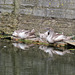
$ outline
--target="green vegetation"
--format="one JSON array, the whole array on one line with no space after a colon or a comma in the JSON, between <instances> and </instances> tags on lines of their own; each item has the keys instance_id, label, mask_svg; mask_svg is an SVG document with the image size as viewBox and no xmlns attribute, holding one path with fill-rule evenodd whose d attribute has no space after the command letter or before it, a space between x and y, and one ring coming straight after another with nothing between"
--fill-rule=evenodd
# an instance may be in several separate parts
<instances>
[{"instance_id":1,"label":"green vegetation","mask_svg":"<svg viewBox=\"0 0 75 75\"><path fill-rule=\"evenodd\" d=\"M42 42L38 40L34 40L26 39L20 39L12 37L11 34L7 34L5 35L0 35L0 38L3 39L7 39L17 42L30 44L43 45L48 46L61 47L65 47L66 45L66 43L58 43L50 44L46 42Z\"/></svg>"}]
</instances>

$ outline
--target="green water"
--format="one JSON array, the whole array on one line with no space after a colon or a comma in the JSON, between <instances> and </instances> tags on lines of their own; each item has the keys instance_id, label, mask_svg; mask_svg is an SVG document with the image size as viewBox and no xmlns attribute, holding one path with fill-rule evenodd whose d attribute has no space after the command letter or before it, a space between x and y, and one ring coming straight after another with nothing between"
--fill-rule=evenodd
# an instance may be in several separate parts
<instances>
[{"instance_id":1,"label":"green water","mask_svg":"<svg viewBox=\"0 0 75 75\"><path fill-rule=\"evenodd\" d=\"M55 49L51 47L39 46L35 45L34 47L34 45L30 45L15 43L13 43L9 41L8 42L4 40L0 40L0 75L75 75L75 51L67 51L69 50L61 51L55 50Z\"/></svg>"}]
</instances>

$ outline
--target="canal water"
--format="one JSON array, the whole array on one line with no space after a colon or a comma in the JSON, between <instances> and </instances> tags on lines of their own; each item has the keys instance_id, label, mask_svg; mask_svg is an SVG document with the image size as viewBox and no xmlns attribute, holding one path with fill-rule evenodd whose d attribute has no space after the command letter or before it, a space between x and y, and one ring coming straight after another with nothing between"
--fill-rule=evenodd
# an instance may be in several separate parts
<instances>
[{"instance_id":1,"label":"canal water","mask_svg":"<svg viewBox=\"0 0 75 75\"><path fill-rule=\"evenodd\" d=\"M0 75L75 75L75 53L74 49L73 51L70 51L66 49L64 50L58 49L51 47L42 46L41 44L41 46L30 44L32 45L28 45L23 43L18 43L12 42L8 40L0 40Z\"/></svg>"}]
</instances>

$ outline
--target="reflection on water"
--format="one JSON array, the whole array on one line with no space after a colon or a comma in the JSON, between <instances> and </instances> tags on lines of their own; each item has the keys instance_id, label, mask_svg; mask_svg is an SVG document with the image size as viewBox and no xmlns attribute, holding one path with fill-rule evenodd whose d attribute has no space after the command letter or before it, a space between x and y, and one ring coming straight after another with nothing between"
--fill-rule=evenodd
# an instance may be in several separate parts
<instances>
[{"instance_id":1,"label":"reflection on water","mask_svg":"<svg viewBox=\"0 0 75 75\"><path fill-rule=\"evenodd\" d=\"M14 46L23 50L27 50L29 47L33 46L33 44L29 45L22 43L12 43Z\"/></svg>"},{"instance_id":2,"label":"reflection on water","mask_svg":"<svg viewBox=\"0 0 75 75\"><path fill-rule=\"evenodd\" d=\"M74 54L72 53L68 50L61 50L63 51L53 49L53 47L41 46L38 48L44 51L44 52L49 53L49 56L50 54L52 58L53 56L53 54L62 55L67 54L65 53Z\"/></svg>"},{"instance_id":3,"label":"reflection on water","mask_svg":"<svg viewBox=\"0 0 75 75\"><path fill-rule=\"evenodd\" d=\"M63 51L60 51L60 52L57 50L56 50L53 48L42 46L31 46L24 44L14 43L14 45L10 42L8 42L0 40L0 75L75 75L75 53L74 51L71 51L71 52L67 50ZM24 45L26 47L23 47ZM51 58L52 60L49 59ZM21 46L21 50L20 48ZM73 52L74 54L72 54ZM22 49L23 48L23 51Z\"/></svg>"}]
</instances>

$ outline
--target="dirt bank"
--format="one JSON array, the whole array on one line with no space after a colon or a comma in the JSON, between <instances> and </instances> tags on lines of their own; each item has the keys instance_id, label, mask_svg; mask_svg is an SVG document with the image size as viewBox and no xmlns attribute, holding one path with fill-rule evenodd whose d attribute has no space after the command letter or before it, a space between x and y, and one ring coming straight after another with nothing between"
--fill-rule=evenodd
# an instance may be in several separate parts
<instances>
[{"instance_id":1,"label":"dirt bank","mask_svg":"<svg viewBox=\"0 0 75 75\"><path fill-rule=\"evenodd\" d=\"M75 20L65 19L61 19L49 18L39 17L27 15L20 15L16 16L12 14L0 14L0 30L1 30L7 33L12 33L14 30L19 29L30 29L34 28L36 31L37 32L44 32L45 30L45 28L50 27L54 28L56 32L62 33L63 32L65 33L63 34L70 35L75 35L74 31L75 33L75 27L74 23L75 25Z\"/></svg>"}]
</instances>

